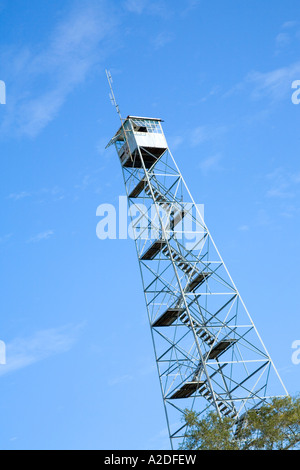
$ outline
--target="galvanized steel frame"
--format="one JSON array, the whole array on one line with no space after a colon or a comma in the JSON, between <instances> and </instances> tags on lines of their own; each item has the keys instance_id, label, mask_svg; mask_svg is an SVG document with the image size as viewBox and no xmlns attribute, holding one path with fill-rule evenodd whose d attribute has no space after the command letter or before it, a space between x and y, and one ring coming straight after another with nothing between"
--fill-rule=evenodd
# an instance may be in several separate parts
<instances>
[{"instance_id":1,"label":"galvanized steel frame","mask_svg":"<svg viewBox=\"0 0 300 470\"><path fill-rule=\"evenodd\" d=\"M121 166L130 209L137 209L136 201L142 201L147 210L136 219L133 213L131 217L153 344L172 450L184 439L186 429L183 420L186 410L194 410L202 414L213 408L220 416L232 416L237 422L251 409L256 408L274 396L288 395L287 391L232 279L222 259L200 212L168 147L163 154L150 168L146 168L143 158L142 149L138 147L141 168ZM186 234L183 226L181 231L165 223L162 216L162 206L173 209L173 214L186 209L186 202L192 210L185 212L182 220L186 217L198 228L193 232L199 239L192 248L187 246ZM155 257L147 259L147 251L153 243L153 226L158 240L162 240L162 248L157 244L152 252ZM192 288L195 272L202 282ZM155 205L155 221L151 215L149 207ZM115 140L117 153L120 148ZM123 132L127 132L122 121ZM144 225L138 226L142 220Z\"/></svg>"}]
</instances>

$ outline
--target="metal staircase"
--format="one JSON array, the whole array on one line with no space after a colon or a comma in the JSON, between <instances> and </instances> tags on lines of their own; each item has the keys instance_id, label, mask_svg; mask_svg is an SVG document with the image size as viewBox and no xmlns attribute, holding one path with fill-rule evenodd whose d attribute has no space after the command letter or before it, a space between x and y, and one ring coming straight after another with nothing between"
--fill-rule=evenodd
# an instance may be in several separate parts
<instances>
[{"instance_id":1,"label":"metal staircase","mask_svg":"<svg viewBox=\"0 0 300 470\"><path fill-rule=\"evenodd\" d=\"M176 447L185 437L185 425L181 422L187 408L201 414L213 409L219 416L230 416L238 421L247 411L258 406L274 396L287 394L286 390L220 254L204 221L203 215L194 201L169 148L159 119L129 116L121 121L121 126L108 145L115 145L121 166L130 210L140 208L144 221L143 230L138 230L138 220L132 215L136 246L150 327L169 434L172 448ZM130 158L124 156L124 143ZM163 211L167 216L167 225L162 215Z\"/></svg>"}]
</instances>

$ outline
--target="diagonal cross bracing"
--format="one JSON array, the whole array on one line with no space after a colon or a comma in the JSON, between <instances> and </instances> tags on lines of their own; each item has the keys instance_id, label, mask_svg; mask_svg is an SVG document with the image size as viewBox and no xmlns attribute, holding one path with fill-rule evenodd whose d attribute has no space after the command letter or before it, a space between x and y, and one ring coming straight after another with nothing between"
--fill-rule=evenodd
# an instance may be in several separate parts
<instances>
[{"instance_id":1,"label":"diagonal cross bracing","mask_svg":"<svg viewBox=\"0 0 300 470\"><path fill-rule=\"evenodd\" d=\"M156 361L172 448L176 448L184 437L182 419L187 408L202 413L213 408L220 416L232 416L237 420L249 410L258 406L273 396L286 395L286 390L237 289L220 255L215 243L174 159L165 139L160 120L145 118L135 118L128 116L112 140L120 159L129 206L134 208L137 201L143 204L143 215L148 223L138 231L139 219L134 220L133 229L155 354Z\"/></svg>"}]
</instances>

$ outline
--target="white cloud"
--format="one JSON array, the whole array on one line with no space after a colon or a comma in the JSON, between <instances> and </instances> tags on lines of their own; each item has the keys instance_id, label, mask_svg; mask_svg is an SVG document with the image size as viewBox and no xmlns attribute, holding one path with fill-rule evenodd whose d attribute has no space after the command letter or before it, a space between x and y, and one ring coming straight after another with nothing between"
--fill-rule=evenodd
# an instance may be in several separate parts
<instances>
[{"instance_id":1,"label":"white cloud","mask_svg":"<svg viewBox=\"0 0 300 470\"><path fill-rule=\"evenodd\" d=\"M267 97L274 101L278 101L284 99L287 95L291 94L291 84L296 78L300 76L300 62L296 62L286 67L276 69L272 71L263 73L261 72L256 72L250 73L246 79L246 82L253 85L252 97L256 99Z\"/></svg>"},{"instance_id":2,"label":"white cloud","mask_svg":"<svg viewBox=\"0 0 300 470\"><path fill-rule=\"evenodd\" d=\"M82 325L73 326L66 326L58 328L54 328L38 331L31 336L24 338L16 338L6 345L6 365L2 365L0 368L0 377L6 374L31 365L52 356L64 353L70 350L77 340Z\"/></svg>"},{"instance_id":3,"label":"white cloud","mask_svg":"<svg viewBox=\"0 0 300 470\"><path fill-rule=\"evenodd\" d=\"M192 12L201 5L202 1L203 0L186 0L184 4L181 5L184 7L183 12L183 14L186 14Z\"/></svg>"},{"instance_id":4,"label":"white cloud","mask_svg":"<svg viewBox=\"0 0 300 470\"><path fill-rule=\"evenodd\" d=\"M170 9L167 9L165 2L162 0L156 1L158 0L126 0L124 4L125 9L131 13L139 15L144 14L163 16L170 15Z\"/></svg>"},{"instance_id":5,"label":"white cloud","mask_svg":"<svg viewBox=\"0 0 300 470\"><path fill-rule=\"evenodd\" d=\"M220 164L221 156L220 154L216 154L206 158L200 162L199 167L203 173L207 173L210 171L214 171L221 170L222 168Z\"/></svg>"},{"instance_id":6,"label":"white cloud","mask_svg":"<svg viewBox=\"0 0 300 470\"><path fill-rule=\"evenodd\" d=\"M126 10L131 13L139 15L145 14L154 15L160 16L166 18L170 18L170 16L179 15L184 16L188 14L192 14L196 8L200 6L203 0L185 0L181 2L172 2L172 9L166 0L125 0L123 4L125 9Z\"/></svg>"},{"instance_id":7,"label":"white cloud","mask_svg":"<svg viewBox=\"0 0 300 470\"><path fill-rule=\"evenodd\" d=\"M7 199L11 199L15 201L19 201L20 200L32 196L30 195L32 194L27 191L22 191L18 193L11 193L7 198Z\"/></svg>"},{"instance_id":8,"label":"white cloud","mask_svg":"<svg viewBox=\"0 0 300 470\"><path fill-rule=\"evenodd\" d=\"M132 376L128 374L124 374L116 377L110 380L109 379L108 385L110 386L114 386L129 382L130 381L134 378Z\"/></svg>"},{"instance_id":9,"label":"white cloud","mask_svg":"<svg viewBox=\"0 0 300 470\"><path fill-rule=\"evenodd\" d=\"M252 100L258 100L266 98L272 102L276 103L284 99L291 98L292 94L291 88L293 81L297 80L300 75L300 62L296 62L284 67L278 68L268 72L263 72L255 71L251 72L240 82L235 85L222 96L224 97L228 97L234 94L242 94L246 96L250 96Z\"/></svg>"},{"instance_id":10,"label":"white cloud","mask_svg":"<svg viewBox=\"0 0 300 470\"><path fill-rule=\"evenodd\" d=\"M300 23L297 21L286 21L281 27L280 33L276 36L275 41L276 47L275 52L275 56L285 51L288 46L291 51L291 48L295 49L297 47L298 49L298 41L300 37L300 31L299 27Z\"/></svg>"},{"instance_id":11,"label":"white cloud","mask_svg":"<svg viewBox=\"0 0 300 470\"><path fill-rule=\"evenodd\" d=\"M238 227L238 230L244 232L249 231L249 226L247 225L242 225Z\"/></svg>"},{"instance_id":12,"label":"white cloud","mask_svg":"<svg viewBox=\"0 0 300 470\"><path fill-rule=\"evenodd\" d=\"M169 145L171 150L173 151L177 149L184 141L184 137L179 135L175 136L172 136L168 138Z\"/></svg>"},{"instance_id":13,"label":"white cloud","mask_svg":"<svg viewBox=\"0 0 300 470\"><path fill-rule=\"evenodd\" d=\"M190 142L193 147L197 146L207 141L214 140L221 136L222 135L226 132L227 132L228 128L224 126L216 126L216 127L204 125L205 126L199 126L193 129L190 134Z\"/></svg>"},{"instance_id":14,"label":"white cloud","mask_svg":"<svg viewBox=\"0 0 300 470\"><path fill-rule=\"evenodd\" d=\"M209 132L206 126L198 126L192 131L191 138L191 142L192 146L195 146L206 141L206 140L210 140L209 139L210 130Z\"/></svg>"},{"instance_id":15,"label":"white cloud","mask_svg":"<svg viewBox=\"0 0 300 470\"><path fill-rule=\"evenodd\" d=\"M114 19L104 11L103 2L95 2L90 0L82 7L76 8L62 21L53 30L46 45L41 49L25 46L20 50L16 50L12 47L4 52L0 58L1 63L10 63L10 95L6 107L6 118L2 125L1 131L6 132L11 130L16 131L23 135L34 137L55 118L70 93L86 80L96 65L102 60L106 53L104 43L107 37L112 33L114 26Z\"/></svg>"},{"instance_id":16,"label":"white cloud","mask_svg":"<svg viewBox=\"0 0 300 470\"><path fill-rule=\"evenodd\" d=\"M294 198L296 195L296 190L299 186L300 180L300 173L294 172L290 172L283 168L281 167L275 169L270 173L265 176L270 183L270 187L266 195L271 198L278 198L285 199Z\"/></svg>"},{"instance_id":17,"label":"white cloud","mask_svg":"<svg viewBox=\"0 0 300 470\"><path fill-rule=\"evenodd\" d=\"M0 236L0 244L6 243L9 240L14 236L12 235L14 234L10 233L2 236Z\"/></svg>"},{"instance_id":18,"label":"white cloud","mask_svg":"<svg viewBox=\"0 0 300 470\"><path fill-rule=\"evenodd\" d=\"M276 42L277 46L282 47L287 45L290 44L291 40L291 38L289 34L287 33L279 33L276 38Z\"/></svg>"},{"instance_id":19,"label":"white cloud","mask_svg":"<svg viewBox=\"0 0 300 470\"><path fill-rule=\"evenodd\" d=\"M212 87L208 93L199 100L201 104L202 103L205 102L210 98L220 93L221 87L218 85L216 85Z\"/></svg>"},{"instance_id":20,"label":"white cloud","mask_svg":"<svg viewBox=\"0 0 300 470\"><path fill-rule=\"evenodd\" d=\"M57 186L47 188L43 188L36 190L25 191L25 190L9 194L6 198L16 202L20 201L24 199L31 198L36 200L40 203L46 200L55 202L60 201L65 198L65 191L61 188Z\"/></svg>"},{"instance_id":21,"label":"white cloud","mask_svg":"<svg viewBox=\"0 0 300 470\"><path fill-rule=\"evenodd\" d=\"M41 241L46 240L53 236L54 235L54 231L52 230L49 230L39 233L28 240L28 243L37 243Z\"/></svg>"},{"instance_id":22,"label":"white cloud","mask_svg":"<svg viewBox=\"0 0 300 470\"><path fill-rule=\"evenodd\" d=\"M137 14L142 14L145 9L147 5L147 4L146 0L127 0L125 3L125 8L130 12Z\"/></svg>"},{"instance_id":23,"label":"white cloud","mask_svg":"<svg viewBox=\"0 0 300 470\"><path fill-rule=\"evenodd\" d=\"M288 29L293 28L297 26L299 26L300 23L297 21L291 20L293 21L287 21L282 25L282 29Z\"/></svg>"},{"instance_id":24,"label":"white cloud","mask_svg":"<svg viewBox=\"0 0 300 470\"><path fill-rule=\"evenodd\" d=\"M166 44L170 43L173 39L173 35L167 32L163 31L164 32L160 32L156 37L155 36L152 40L153 47L157 50L165 46Z\"/></svg>"}]
</instances>

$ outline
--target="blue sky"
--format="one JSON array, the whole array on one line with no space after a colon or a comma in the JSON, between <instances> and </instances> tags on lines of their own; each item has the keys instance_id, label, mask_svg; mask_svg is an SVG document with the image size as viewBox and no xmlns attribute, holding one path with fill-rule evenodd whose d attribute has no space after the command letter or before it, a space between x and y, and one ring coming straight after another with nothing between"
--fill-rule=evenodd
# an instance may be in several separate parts
<instances>
[{"instance_id":1,"label":"blue sky","mask_svg":"<svg viewBox=\"0 0 300 470\"><path fill-rule=\"evenodd\" d=\"M164 118L164 130L171 149L196 201L205 205L206 223L289 392L298 393L300 365L292 364L292 343L300 339L299 308L300 167L299 163L300 107L292 103L292 82L300 79L300 8L297 0L266 2L259 1L155 0L73 1L0 0L0 80L5 81L7 89L6 105L0 105L1 191L0 249L1 265L0 338L7 345L7 364L0 367L1 392L0 417L0 449L168 449L167 431L133 240L100 240L96 237L96 208L103 203L115 204L124 192L120 166L113 149L103 150L120 124L109 99L105 68L110 68L121 113Z\"/></svg>"}]
</instances>

